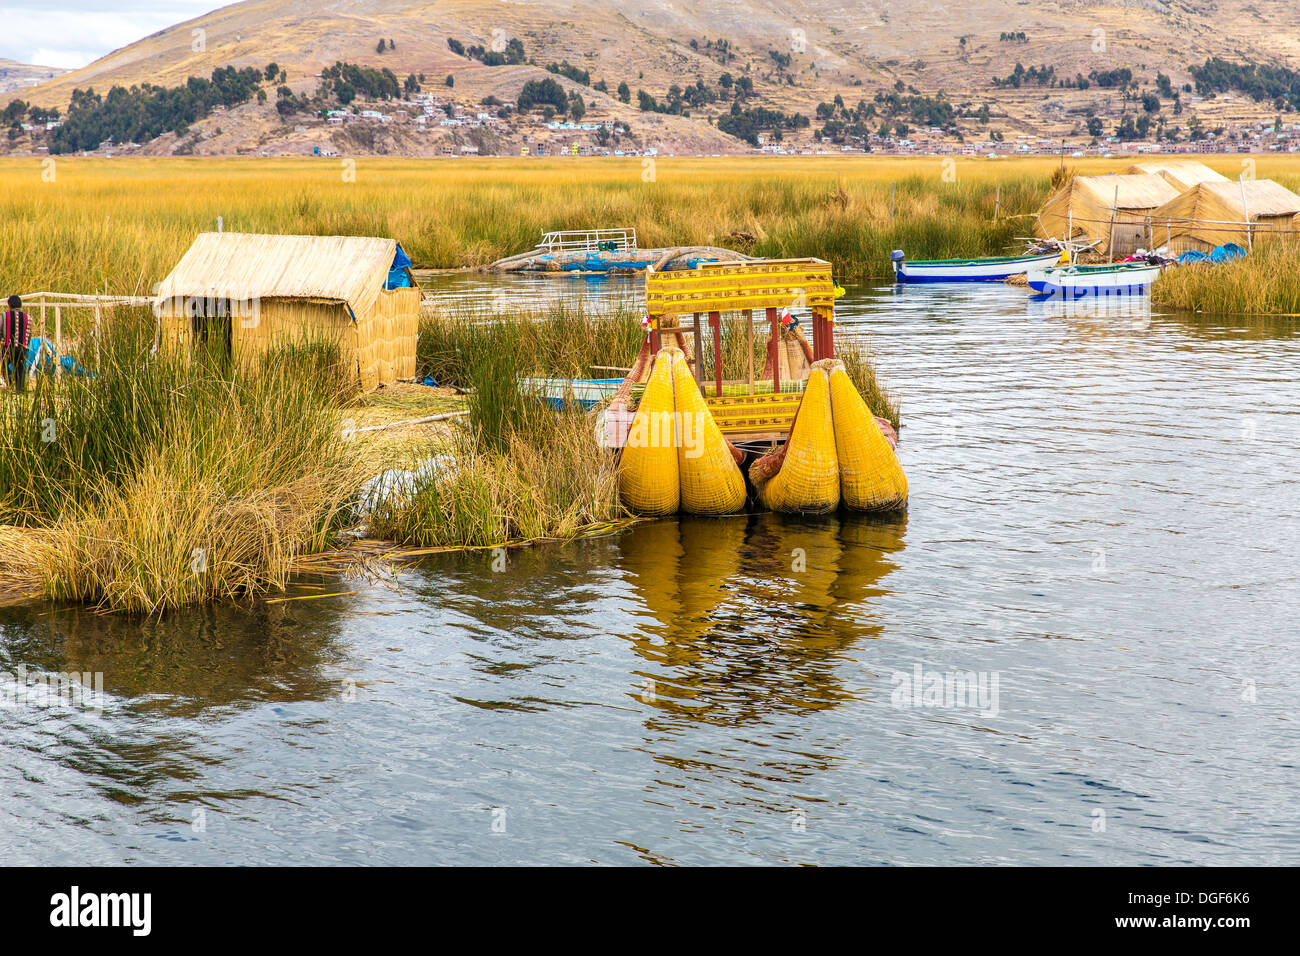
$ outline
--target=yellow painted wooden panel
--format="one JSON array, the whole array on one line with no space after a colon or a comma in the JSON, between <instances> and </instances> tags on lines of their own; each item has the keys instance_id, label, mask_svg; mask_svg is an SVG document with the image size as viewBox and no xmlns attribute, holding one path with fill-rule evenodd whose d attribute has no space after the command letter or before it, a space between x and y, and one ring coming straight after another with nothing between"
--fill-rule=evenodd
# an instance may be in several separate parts
<instances>
[{"instance_id":1,"label":"yellow painted wooden panel","mask_svg":"<svg viewBox=\"0 0 1300 956\"><path fill-rule=\"evenodd\" d=\"M703 265L696 269L646 274L647 311L653 315L669 312L718 312L783 306L795 303L806 306L833 306L834 300L830 264L821 260L808 259Z\"/></svg>"}]
</instances>

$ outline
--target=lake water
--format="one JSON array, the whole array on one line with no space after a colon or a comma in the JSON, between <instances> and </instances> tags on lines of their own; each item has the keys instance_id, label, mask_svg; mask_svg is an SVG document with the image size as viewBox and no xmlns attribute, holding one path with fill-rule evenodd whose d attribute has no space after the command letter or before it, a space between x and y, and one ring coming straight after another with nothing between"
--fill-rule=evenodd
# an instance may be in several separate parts
<instances>
[{"instance_id":1,"label":"lake water","mask_svg":"<svg viewBox=\"0 0 1300 956\"><path fill-rule=\"evenodd\" d=\"M19 704L0 708L0 855L7 863L566 863L1251 864L1300 862L1296 691L1300 686L1300 501L1294 479L1300 435L1300 342L1294 320L1164 316L1139 303L1111 310L1029 302L1023 289L991 287L853 288L840 304L838 335L868 335L883 379L903 399L902 459L913 495L907 516L794 519L769 514L647 522L616 536L514 552L500 571L487 553L429 559L391 585L317 581L344 596L198 611L143 625L77 610L0 608L0 691ZM635 282L452 276L430 284L456 297L635 296ZM28 691L35 673L74 671L103 672L103 707L57 706Z\"/></svg>"}]
</instances>

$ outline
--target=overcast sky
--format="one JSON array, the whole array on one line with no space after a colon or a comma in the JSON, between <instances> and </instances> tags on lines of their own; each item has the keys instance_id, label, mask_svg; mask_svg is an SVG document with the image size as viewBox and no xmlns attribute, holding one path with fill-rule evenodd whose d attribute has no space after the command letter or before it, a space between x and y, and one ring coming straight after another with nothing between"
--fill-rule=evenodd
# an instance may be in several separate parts
<instances>
[{"instance_id":1,"label":"overcast sky","mask_svg":"<svg viewBox=\"0 0 1300 956\"><path fill-rule=\"evenodd\" d=\"M108 53L165 27L188 20L225 5L232 0L93 0L0 0L0 56L25 63L70 68L83 66Z\"/></svg>"}]
</instances>

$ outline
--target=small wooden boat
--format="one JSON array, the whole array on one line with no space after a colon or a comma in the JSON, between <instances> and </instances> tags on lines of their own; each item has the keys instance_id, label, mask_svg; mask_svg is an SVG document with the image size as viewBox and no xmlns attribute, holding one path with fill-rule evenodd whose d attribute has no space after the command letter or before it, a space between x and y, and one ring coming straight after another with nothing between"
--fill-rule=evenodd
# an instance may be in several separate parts
<instances>
[{"instance_id":1,"label":"small wooden boat","mask_svg":"<svg viewBox=\"0 0 1300 956\"><path fill-rule=\"evenodd\" d=\"M1146 293L1160 272L1161 266L1135 262L1093 266L1079 265L1050 268L1028 272L1027 281L1034 291L1049 295L1069 298Z\"/></svg>"},{"instance_id":2,"label":"small wooden boat","mask_svg":"<svg viewBox=\"0 0 1300 956\"><path fill-rule=\"evenodd\" d=\"M589 409L612 397L622 382L622 378L579 379L537 378L520 377L517 382L521 393L541 401L558 410L574 405L583 409Z\"/></svg>"},{"instance_id":3,"label":"small wooden boat","mask_svg":"<svg viewBox=\"0 0 1300 956\"><path fill-rule=\"evenodd\" d=\"M1057 251L1006 257L907 261L903 250L895 250L890 256L897 283L993 281L1004 281L1011 276L1048 268L1059 261L1061 254Z\"/></svg>"}]
</instances>

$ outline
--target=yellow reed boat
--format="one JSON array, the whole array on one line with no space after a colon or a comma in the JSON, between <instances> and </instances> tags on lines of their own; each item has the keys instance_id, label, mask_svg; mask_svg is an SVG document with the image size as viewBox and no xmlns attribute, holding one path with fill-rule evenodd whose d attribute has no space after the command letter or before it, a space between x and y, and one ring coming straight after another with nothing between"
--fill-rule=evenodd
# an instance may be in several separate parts
<instances>
[{"instance_id":1,"label":"yellow reed boat","mask_svg":"<svg viewBox=\"0 0 1300 956\"><path fill-rule=\"evenodd\" d=\"M620 492L627 508L641 515L735 513L754 503L774 511L823 514L841 507L865 511L899 510L907 505L907 480L895 453L896 437L887 422L873 417L834 353L834 287L829 264L816 258L702 265L690 270L646 274L647 331L635 363L617 389L605 414L606 441L620 456ZM723 316L740 314L747 339L748 366L744 380L723 379ZM758 323L767 336L764 366L756 375L753 361L755 328ZM806 337L795 314L810 315L811 341Z\"/></svg>"}]
</instances>

